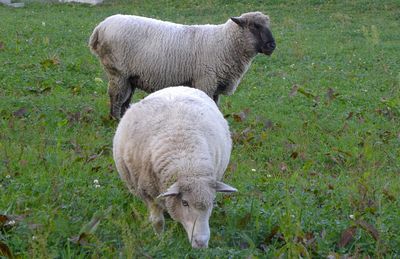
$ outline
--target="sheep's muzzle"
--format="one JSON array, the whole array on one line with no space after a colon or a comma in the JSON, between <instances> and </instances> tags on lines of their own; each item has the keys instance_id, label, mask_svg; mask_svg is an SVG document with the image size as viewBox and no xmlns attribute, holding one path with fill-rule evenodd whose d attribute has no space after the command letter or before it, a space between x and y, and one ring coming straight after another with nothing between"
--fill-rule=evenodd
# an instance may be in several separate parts
<instances>
[{"instance_id":1,"label":"sheep's muzzle","mask_svg":"<svg viewBox=\"0 0 400 259\"><path fill-rule=\"evenodd\" d=\"M266 42L262 47L261 50L263 54L270 55L272 54L276 47L276 45L275 41L268 41L270 42Z\"/></svg>"}]
</instances>

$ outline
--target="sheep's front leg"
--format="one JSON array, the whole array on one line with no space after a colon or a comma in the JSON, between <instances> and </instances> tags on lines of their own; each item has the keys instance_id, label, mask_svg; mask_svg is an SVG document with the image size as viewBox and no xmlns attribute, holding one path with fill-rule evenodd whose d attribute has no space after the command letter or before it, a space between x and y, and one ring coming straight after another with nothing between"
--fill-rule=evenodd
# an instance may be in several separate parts
<instances>
[{"instance_id":1,"label":"sheep's front leg","mask_svg":"<svg viewBox=\"0 0 400 259\"><path fill-rule=\"evenodd\" d=\"M213 97L213 99L217 106L219 106L219 95L218 94L214 94Z\"/></svg>"},{"instance_id":2,"label":"sheep's front leg","mask_svg":"<svg viewBox=\"0 0 400 259\"><path fill-rule=\"evenodd\" d=\"M163 209L158 205L154 202L150 202L148 203L148 207L150 214L149 219L152 224L154 230L157 234L161 234L163 232L164 228L164 220Z\"/></svg>"},{"instance_id":3,"label":"sheep's front leg","mask_svg":"<svg viewBox=\"0 0 400 259\"><path fill-rule=\"evenodd\" d=\"M108 91L110 99L110 115L115 118L120 119L123 115L128 107L129 107L129 103L133 92L128 79L117 75L111 75L109 79Z\"/></svg>"}]
</instances>

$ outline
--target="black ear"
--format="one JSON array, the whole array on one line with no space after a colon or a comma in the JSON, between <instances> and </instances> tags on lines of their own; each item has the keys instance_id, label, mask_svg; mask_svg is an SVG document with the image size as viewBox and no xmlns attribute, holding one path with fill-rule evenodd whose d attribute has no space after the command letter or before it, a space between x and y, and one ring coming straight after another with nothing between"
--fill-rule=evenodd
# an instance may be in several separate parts
<instances>
[{"instance_id":1,"label":"black ear","mask_svg":"<svg viewBox=\"0 0 400 259\"><path fill-rule=\"evenodd\" d=\"M240 17L231 17L230 19L234 22L241 27L243 27L245 24L245 19Z\"/></svg>"}]
</instances>

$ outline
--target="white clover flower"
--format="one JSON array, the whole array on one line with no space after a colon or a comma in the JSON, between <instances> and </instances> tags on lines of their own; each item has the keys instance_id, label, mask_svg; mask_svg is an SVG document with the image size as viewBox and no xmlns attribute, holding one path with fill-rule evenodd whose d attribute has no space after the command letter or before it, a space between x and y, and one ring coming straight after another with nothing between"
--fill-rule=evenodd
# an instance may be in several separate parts
<instances>
[{"instance_id":1,"label":"white clover flower","mask_svg":"<svg viewBox=\"0 0 400 259\"><path fill-rule=\"evenodd\" d=\"M6 175L6 178L9 179L12 177L10 175Z\"/></svg>"},{"instance_id":2,"label":"white clover flower","mask_svg":"<svg viewBox=\"0 0 400 259\"><path fill-rule=\"evenodd\" d=\"M32 236L32 240L36 240L38 238L36 236Z\"/></svg>"},{"instance_id":3,"label":"white clover flower","mask_svg":"<svg viewBox=\"0 0 400 259\"><path fill-rule=\"evenodd\" d=\"M98 179L96 179L92 182L97 185L99 184L99 183Z\"/></svg>"},{"instance_id":4,"label":"white clover flower","mask_svg":"<svg viewBox=\"0 0 400 259\"><path fill-rule=\"evenodd\" d=\"M252 172L256 172L256 169L252 168L254 169L251 169Z\"/></svg>"},{"instance_id":5,"label":"white clover flower","mask_svg":"<svg viewBox=\"0 0 400 259\"><path fill-rule=\"evenodd\" d=\"M45 26L46 24L43 20L42 22L42 26Z\"/></svg>"},{"instance_id":6,"label":"white clover flower","mask_svg":"<svg viewBox=\"0 0 400 259\"><path fill-rule=\"evenodd\" d=\"M96 184L95 183L95 188L100 188L101 186L102 185Z\"/></svg>"},{"instance_id":7,"label":"white clover flower","mask_svg":"<svg viewBox=\"0 0 400 259\"><path fill-rule=\"evenodd\" d=\"M11 220L6 224L12 226L16 224L15 220Z\"/></svg>"},{"instance_id":8,"label":"white clover flower","mask_svg":"<svg viewBox=\"0 0 400 259\"><path fill-rule=\"evenodd\" d=\"M353 220L355 219L355 216L351 214L350 216L349 214L349 218Z\"/></svg>"},{"instance_id":9,"label":"white clover flower","mask_svg":"<svg viewBox=\"0 0 400 259\"><path fill-rule=\"evenodd\" d=\"M267 174L267 177L270 178L273 176L271 174Z\"/></svg>"}]
</instances>

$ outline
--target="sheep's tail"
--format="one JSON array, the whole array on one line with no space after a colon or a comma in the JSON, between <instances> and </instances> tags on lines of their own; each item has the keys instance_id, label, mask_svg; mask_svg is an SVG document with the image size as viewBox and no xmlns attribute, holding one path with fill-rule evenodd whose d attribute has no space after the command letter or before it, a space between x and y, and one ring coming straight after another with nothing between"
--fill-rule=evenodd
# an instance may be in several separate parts
<instances>
[{"instance_id":1,"label":"sheep's tail","mask_svg":"<svg viewBox=\"0 0 400 259\"><path fill-rule=\"evenodd\" d=\"M98 25L94 30L89 40L89 44L88 44L92 53L97 54L99 42L99 30Z\"/></svg>"}]
</instances>

